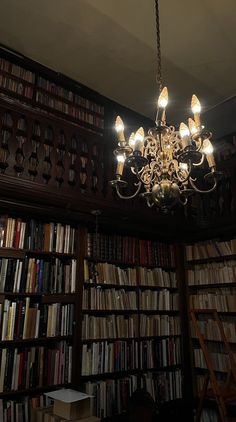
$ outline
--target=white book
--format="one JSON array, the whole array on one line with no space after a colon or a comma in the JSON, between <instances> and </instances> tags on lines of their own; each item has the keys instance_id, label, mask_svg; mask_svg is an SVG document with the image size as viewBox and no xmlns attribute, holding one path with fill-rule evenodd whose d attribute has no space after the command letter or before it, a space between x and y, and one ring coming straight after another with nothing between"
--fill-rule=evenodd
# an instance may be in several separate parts
<instances>
[{"instance_id":1,"label":"white book","mask_svg":"<svg viewBox=\"0 0 236 422\"><path fill-rule=\"evenodd\" d=\"M26 222L22 222L21 225L20 234L19 245L19 249L23 249L24 247L25 234L26 226Z\"/></svg>"},{"instance_id":2,"label":"white book","mask_svg":"<svg viewBox=\"0 0 236 422\"><path fill-rule=\"evenodd\" d=\"M61 224L59 223L57 223L56 228L56 246L55 250L56 252L60 252L60 238L61 228Z\"/></svg>"},{"instance_id":3,"label":"white book","mask_svg":"<svg viewBox=\"0 0 236 422\"><path fill-rule=\"evenodd\" d=\"M13 340L14 336L15 319L16 313L16 302L12 302L12 306L11 304L12 309L11 320L10 326L10 330L8 339L11 340Z\"/></svg>"},{"instance_id":4,"label":"white book","mask_svg":"<svg viewBox=\"0 0 236 422\"><path fill-rule=\"evenodd\" d=\"M18 273L17 278L16 288L16 292L19 293L20 289L20 285L22 272L23 261L19 261Z\"/></svg>"},{"instance_id":5,"label":"white book","mask_svg":"<svg viewBox=\"0 0 236 422\"><path fill-rule=\"evenodd\" d=\"M19 262L21 262L17 259L15 271L14 278L13 288L13 292L16 292L17 290L17 282L18 276L19 266Z\"/></svg>"},{"instance_id":6,"label":"white book","mask_svg":"<svg viewBox=\"0 0 236 422\"><path fill-rule=\"evenodd\" d=\"M2 341L6 340L8 324L9 312L10 305L10 301L6 299L5 298L4 303L3 317L2 330L2 335L1 339Z\"/></svg>"},{"instance_id":7,"label":"white book","mask_svg":"<svg viewBox=\"0 0 236 422\"><path fill-rule=\"evenodd\" d=\"M71 261L71 293L74 293L76 288L76 261L77 260L73 259Z\"/></svg>"},{"instance_id":8,"label":"white book","mask_svg":"<svg viewBox=\"0 0 236 422\"><path fill-rule=\"evenodd\" d=\"M10 227L9 245L10 248L14 247L13 246L14 237L15 231L15 226L16 220L14 219L12 219Z\"/></svg>"}]
</instances>

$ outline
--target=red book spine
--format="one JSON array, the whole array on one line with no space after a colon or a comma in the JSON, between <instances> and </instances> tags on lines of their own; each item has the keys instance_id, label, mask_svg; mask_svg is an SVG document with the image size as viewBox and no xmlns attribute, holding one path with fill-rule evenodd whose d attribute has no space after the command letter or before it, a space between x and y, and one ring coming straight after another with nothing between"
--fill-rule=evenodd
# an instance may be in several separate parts
<instances>
[{"instance_id":1,"label":"red book spine","mask_svg":"<svg viewBox=\"0 0 236 422\"><path fill-rule=\"evenodd\" d=\"M19 248L20 235L21 229L21 223L22 223L21 219L18 218L16 221L15 228L14 239L13 243L13 247L17 249L18 248Z\"/></svg>"}]
</instances>

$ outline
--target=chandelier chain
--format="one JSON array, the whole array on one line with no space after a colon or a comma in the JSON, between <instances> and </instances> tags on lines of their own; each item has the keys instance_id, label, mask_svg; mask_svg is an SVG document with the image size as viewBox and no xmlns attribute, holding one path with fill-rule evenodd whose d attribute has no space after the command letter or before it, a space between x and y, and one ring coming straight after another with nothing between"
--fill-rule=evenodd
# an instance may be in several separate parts
<instances>
[{"instance_id":1,"label":"chandelier chain","mask_svg":"<svg viewBox=\"0 0 236 422\"><path fill-rule=\"evenodd\" d=\"M159 93L162 91L162 84L163 86L162 79L161 58L161 50L160 33L160 29L159 10L159 1L157 0L155 0L155 4L156 20L156 31L157 51L157 71L156 80L158 85Z\"/></svg>"}]
</instances>

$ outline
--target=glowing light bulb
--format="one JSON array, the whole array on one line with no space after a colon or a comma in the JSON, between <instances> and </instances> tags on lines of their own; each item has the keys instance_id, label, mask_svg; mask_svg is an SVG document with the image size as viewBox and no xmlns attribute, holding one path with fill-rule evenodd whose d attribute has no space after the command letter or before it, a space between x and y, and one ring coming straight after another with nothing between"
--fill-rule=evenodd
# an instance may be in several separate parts
<instances>
[{"instance_id":1,"label":"glowing light bulb","mask_svg":"<svg viewBox=\"0 0 236 422\"><path fill-rule=\"evenodd\" d=\"M134 151L136 151L142 153L143 145L144 135L144 131L142 127L140 127L135 134L134 139L135 142L134 147Z\"/></svg>"},{"instance_id":2,"label":"glowing light bulb","mask_svg":"<svg viewBox=\"0 0 236 422\"><path fill-rule=\"evenodd\" d=\"M131 134L128 142L130 147L133 148L134 148L135 142L135 135L133 131Z\"/></svg>"},{"instance_id":3,"label":"glowing light bulb","mask_svg":"<svg viewBox=\"0 0 236 422\"><path fill-rule=\"evenodd\" d=\"M167 106L168 102L168 92L167 87L164 87L161 92L158 99L158 107L161 108L165 108Z\"/></svg>"},{"instance_id":4,"label":"glowing light bulb","mask_svg":"<svg viewBox=\"0 0 236 422\"><path fill-rule=\"evenodd\" d=\"M119 132L124 131L124 125L122 120L120 116L117 116L115 123L115 129L118 134Z\"/></svg>"},{"instance_id":5,"label":"glowing light bulb","mask_svg":"<svg viewBox=\"0 0 236 422\"><path fill-rule=\"evenodd\" d=\"M196 134L198 131L198 130L194 121L192 118L189 118L188 120L188 124L190 131L192 135Z\"/></svg>"},{"instance_id":6,"label":"glowing light bulb","mask_svg":"<svg viewBox=\"0 0 236 422\"><path fill-rule=\"evenodd\" d=\"M117 162L116 175L120 178L122 176L124 167L125 157L123 154L119 154L116 156Z\"/></svg>"},{"instance_id":7,"label":"glowing light bulb","mask_svg":"<svg viewBox=\"0 0 236 422\"><path fill-rule=\"evenodd\" d=\"M179 131L180 135L182 139L185 137L189 137L190 133L188 126L184 123L183 122L180 124Z\"/></svg>"},{"instance_id":8,"label":"glowing light bulb","mask_svg":"<svg viewBox=\"0 0 236 422\"><path fill-rule=\"evenodd\" d=\"M207 155L213 154L214 149L213 148L212 144L209 139L205 139L203 143L203 146L202 151Z\"/></svg>"},{"instance_id":9,"label":"glowing light bulb","mask_svg":"<svg viewBox=\"0 0 236 422\"><path fill-rule=\"evenodd\" d=\"M195 94L194 96L193 94L191 102L191 107L193 114L194 114L198 113L197 114L201 112L201 106L200 102Z\"/></svg>"}]
</instances>

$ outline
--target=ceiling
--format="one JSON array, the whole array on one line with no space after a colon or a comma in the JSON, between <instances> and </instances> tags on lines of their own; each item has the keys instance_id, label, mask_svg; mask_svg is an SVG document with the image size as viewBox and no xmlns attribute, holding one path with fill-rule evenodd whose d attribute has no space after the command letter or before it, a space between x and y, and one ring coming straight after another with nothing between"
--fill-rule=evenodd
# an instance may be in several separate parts
<instances>
[{"instance_id":1,"label":"ceiling","mask_svg":"<svg viewBox=\"0 0 236 422\"><path fill-rule=\"evenodd\" d=\"M5 45L57 71L65 74L94 89L106 96L151 118L155 117L155 103L157 95L155 80L156 57L154 0L22 0L0 0L0 43ZM208 109L236 94L236 38L235 34L236 22L236 0L160 0L162 54L163 58L163 79L169 90L170 104L170 117L174 122L182 116L187 116L192 93L197 94L205 108Z\"/></svg>"}]
</instances>

